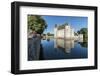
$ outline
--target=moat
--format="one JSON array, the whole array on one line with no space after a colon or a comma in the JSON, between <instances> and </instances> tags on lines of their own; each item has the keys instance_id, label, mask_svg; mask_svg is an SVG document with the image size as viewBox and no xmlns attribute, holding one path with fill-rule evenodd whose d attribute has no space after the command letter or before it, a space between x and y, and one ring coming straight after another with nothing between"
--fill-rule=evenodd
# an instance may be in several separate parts
<instances>
[{"instance_id":1,"label":"moat","mask_svg":"<svg viewBox=\"0 0 100 76\"><path fill-rule=\"evenodd\" d=\"M33 56L28 55L28 59L29 61L36 60L48 60L63 59L78 59L83 58L81 59L86 58L88 58L88 53L87 44L88 46L87 42L81 41L70 40L58 39L47 39L45 40L41 40L41 43L40 50L36 51L37 50L32 50L32 53L35 53L31 55Z\"/></svg>"}]
</instances>

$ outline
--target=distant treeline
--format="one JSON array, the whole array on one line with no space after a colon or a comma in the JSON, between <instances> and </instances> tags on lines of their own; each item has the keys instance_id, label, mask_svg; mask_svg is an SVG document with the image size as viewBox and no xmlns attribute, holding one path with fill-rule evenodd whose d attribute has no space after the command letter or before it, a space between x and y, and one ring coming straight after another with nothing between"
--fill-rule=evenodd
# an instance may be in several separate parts
<instances>
[{"instance_id":1,"label":"distant treeline","mask_svg":"<svg viewBox=\"0 0 100 76\"><path fill-rule=\"evenodd\" d=\"M45 36L47 35L48 36L54 36L54 34L53 34L49 32L50 33L44 34L42 35Z\"/></svg>"}]
</instances>

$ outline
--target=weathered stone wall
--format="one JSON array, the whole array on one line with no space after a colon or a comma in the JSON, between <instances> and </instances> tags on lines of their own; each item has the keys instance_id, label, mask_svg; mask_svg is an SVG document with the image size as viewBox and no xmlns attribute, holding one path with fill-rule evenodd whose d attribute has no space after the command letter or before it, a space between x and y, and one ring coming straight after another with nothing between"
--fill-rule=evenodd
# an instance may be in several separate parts
<instances>
[{"instance_id":1,"label":"weathered stone wall","mask_svg":"<svg viewBox=\"0 0 100 76\"><path fill-rule=\"evenodd\" d=\"M54 37L56 38L60 38L73 39L74 37L74 28L73 30L70 26L66 26L62 29L58 30L58 27L60 26L54 28Z\"/></svg>"},{"instance_id":2,"label":"weathered stone wall","mask_svg":"<svg viewBox=\"0 0 100 76\"><path fill-rule=\"evenodd\" d=\"M62 30L58 30L57 33L57 38L64 38L64 29L60 29Z\"/></svg>"},{"instance_id":3,"label":"weathered stone wall","mask_svg":"<svg viewBox=\"0 0 100 76\"><path fill-rule=\"evenodd\" d=\"M70 25L66 25L63 29L58 29L59 26L55 27L54 30L54 38L63 38L68 39L81 40L79 39L83 40L83 34L79 34L76 36L74 35L74 31L73 27L72 29Z\"/></svg>"}]
</instances>

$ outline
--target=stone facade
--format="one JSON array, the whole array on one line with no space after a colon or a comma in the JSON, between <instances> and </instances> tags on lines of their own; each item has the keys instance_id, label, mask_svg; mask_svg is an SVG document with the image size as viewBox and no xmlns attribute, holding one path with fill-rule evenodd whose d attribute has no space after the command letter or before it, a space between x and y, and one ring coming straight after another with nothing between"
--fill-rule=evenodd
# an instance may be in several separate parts
<instances>
[{"instance_id":1,"label":"stone facade","mask_svg":"<svg viewBox=\"0 0 100 76\"><path fill-rule=\"evenodd\" d=\"M77 34L77 36L73 34L75 33L73 28L68 24L64 24L62 25L56 25L54 29L54 38L65 39L72 39L76 40L83 39L83 34Z\"/></svg>"},{"instance_id":2,"label":"stone facade","mask_svg":"<svg viewBox=\"0 0 100 76\"><path fill-rule=\"evenodd\" d=\"M55 26L54 31L54 38L61 38L70 39L74 39L74 31L73 27L72 29L70 25L67 24L63 25L57 26L59 25Z\"/></svg>"}]
</instances>

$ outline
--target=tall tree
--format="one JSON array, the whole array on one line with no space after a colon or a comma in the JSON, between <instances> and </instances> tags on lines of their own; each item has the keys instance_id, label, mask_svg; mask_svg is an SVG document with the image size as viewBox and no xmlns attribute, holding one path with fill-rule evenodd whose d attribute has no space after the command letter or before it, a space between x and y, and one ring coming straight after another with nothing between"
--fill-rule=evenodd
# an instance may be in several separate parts
<instances>
[{"instance_id":1,"label":"tall tree","mask_svg":"<svg viewBox=\"0 0 100 76\"><path fill-rule=\"evenodd\" d=\"M40 16L36 15L28 15L28 29L36 32L39 34L42 34L45 29L47 28L47 24L45 20Z\"/></svg>"},{"instance_id":2,"label":"tall tree","mask_svg":"<svg viewBox=\"0 0 100 76\"><path fill-rule=\"evenodd\" d=\"M78 31L76 32L79 34L83 34L83 36L85 39L88 35L88 31L87 28L82 28Z\"/></svg>"}]
</instances>

